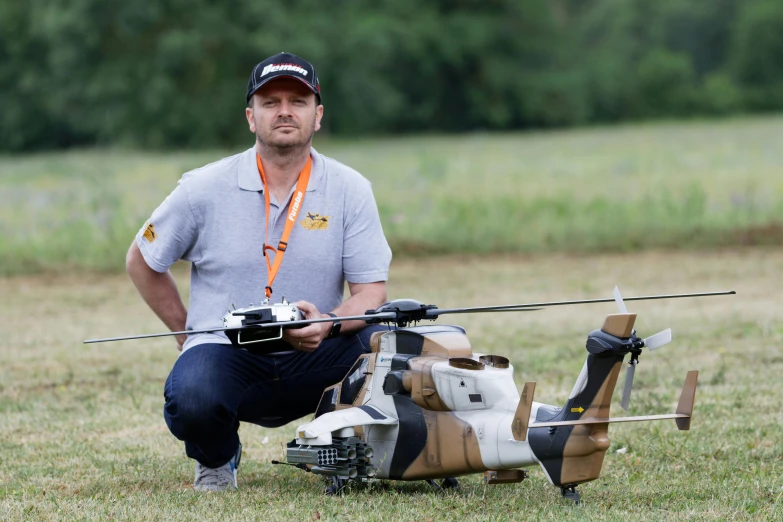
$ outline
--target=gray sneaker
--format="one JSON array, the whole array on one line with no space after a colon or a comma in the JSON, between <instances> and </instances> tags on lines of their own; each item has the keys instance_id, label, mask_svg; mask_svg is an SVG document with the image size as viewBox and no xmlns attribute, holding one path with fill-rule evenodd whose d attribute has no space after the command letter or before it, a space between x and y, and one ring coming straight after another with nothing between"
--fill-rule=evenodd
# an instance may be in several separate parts
<instances>
[{"instance_id":1,"label":"gray sneaker","mask_svg":"<svg viewBox=\"0 0 783 522\"><path fill-rule=\"evenodd\" d=\"M241 443L234 457L227 463L217 468L208 468L197 461L195 468L195 476L193 488L198 491L223 491L231 489L237 489L237 470L239 466L241 458Z\"/></svg>"}]
</instances>

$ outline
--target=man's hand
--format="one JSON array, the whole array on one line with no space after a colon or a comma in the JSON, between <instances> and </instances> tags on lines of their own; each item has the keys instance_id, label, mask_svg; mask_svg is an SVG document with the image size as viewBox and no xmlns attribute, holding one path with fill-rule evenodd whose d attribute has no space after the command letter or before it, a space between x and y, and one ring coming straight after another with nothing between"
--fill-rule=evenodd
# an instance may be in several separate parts
<instances>
[{"instance_id":1,"label":"man's hand","mask_svg":"<svg viewBox=\"0 0 783 522\"><path fill-rule=\"evenodd\" d=\"M352 296L331 312L339 316L363 315L366 310L375 309L386 300L386 292L385 281L370 283L347 283ZM329 334L334 323L330 321L315 323L300 329L283 329L283 339L297 349L310 352L315 350ZM299 301L294 303L303 313L306 319L329 318L329 314L323 314L312 304L306 301ZM342 321L341 335L356 331L367 326L366 321L360 320Z\"/></svg>"},{"instance_id":2,"label":"man's hand","mask_svg":"<svg viewBox=\"0 0 783 522\"><path fill-rule=\"evenodd\" d=\"M297 349L302 351L311 352L318 348L322 340L328 336L332 326L332 322L325 322L321 323L315 323L299 329L283 329L283 339ZM306 301L299 301L294 304L301 310L304 315L305 319L328 318L328 314L321 314L316 307L316 306Z\"/></svg>"}]
</instances>

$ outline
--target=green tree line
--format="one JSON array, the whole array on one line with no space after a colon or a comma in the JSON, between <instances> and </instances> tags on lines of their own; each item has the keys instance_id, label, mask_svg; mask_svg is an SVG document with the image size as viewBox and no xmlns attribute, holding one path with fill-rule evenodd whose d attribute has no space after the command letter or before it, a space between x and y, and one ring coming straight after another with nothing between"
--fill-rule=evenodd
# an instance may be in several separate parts
<instances>
[{"instance_id":1,"label":"green tree line","mask_svg":"<svg viewBox=\"0 0 783 522\"><path fill-rule=\"evenodd\" d=\"M17 151L90 145L117 144L144 147L190 147L232 145L248 140L243 115L245 86L252 67L263 58L281 51L294 52L313 62L320 76L326 110L325 132L344 135L438 131L447 132L557 127L641 119L775 111L783 110L783 3L778 0L445 0L289 0L0 0L0 150Z\"/></svg>"}]
</instances>

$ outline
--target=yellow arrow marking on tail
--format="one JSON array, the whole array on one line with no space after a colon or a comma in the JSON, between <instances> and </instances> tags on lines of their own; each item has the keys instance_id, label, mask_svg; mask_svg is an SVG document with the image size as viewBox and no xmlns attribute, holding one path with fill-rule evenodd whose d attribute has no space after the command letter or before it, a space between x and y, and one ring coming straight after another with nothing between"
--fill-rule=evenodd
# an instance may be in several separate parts
<instances>
[{"instance_id":1,"label":"yellow arrow marking on tail","mask_svg":"<svg viewBox=\"0 0 783 522\"><path fill-rule=\"evenodd\" d=\"M570 412L581 413L585 410L584 409L583 407L580 407L576 408L571 408Z\"/></svg>"}]
</instances>

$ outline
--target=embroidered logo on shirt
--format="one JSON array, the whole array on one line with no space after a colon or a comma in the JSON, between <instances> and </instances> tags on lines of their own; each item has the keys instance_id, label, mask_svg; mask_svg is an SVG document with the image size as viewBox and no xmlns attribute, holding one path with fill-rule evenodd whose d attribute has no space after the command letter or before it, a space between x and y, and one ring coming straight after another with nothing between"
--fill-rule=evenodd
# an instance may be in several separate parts
<instances>
[{"instance_id":1,"label":"embroidered logo on shirt","mask_svg":"<svg viewBox=\"0 0 783 522\"><path fill-rule=\"evenodd\" d=\"M151 223L149 223L146 228L143 234L143 237L150 243L154 242L154 241L157 237L157 236L154 229L154 225Z\"/></svg>"},{"instance_id":2,"label":"embroidered logo on shirt","mask_svg":"<svg viewBox=\"0 0 783 522\"><path fill-rule=\"evenodd\" d=\"M307 212L306 218L300 222L303 227L308 230L324 230L328 229L328 221L331 216L322 216L318 213L314 213Z\"/></svg>"}]
</instances>

